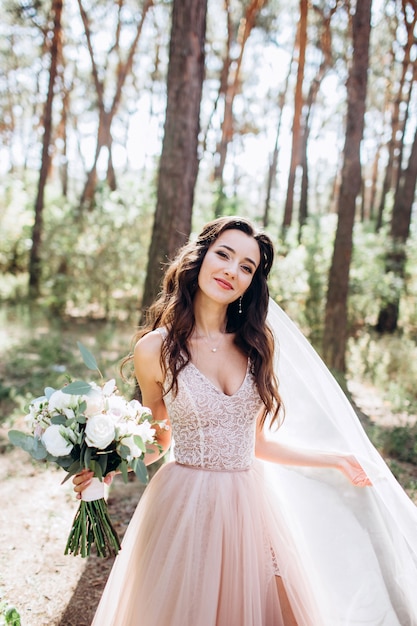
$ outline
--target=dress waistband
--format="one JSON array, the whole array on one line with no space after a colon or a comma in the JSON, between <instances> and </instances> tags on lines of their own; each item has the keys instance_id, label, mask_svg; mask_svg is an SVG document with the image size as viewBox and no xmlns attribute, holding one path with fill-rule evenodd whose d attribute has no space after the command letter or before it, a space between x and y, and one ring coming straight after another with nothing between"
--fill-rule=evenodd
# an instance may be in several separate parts
<instances>
[{"instance_id":1,"label":"dress waistband","mask_svg":"<svg viewBox=\"0 0 417 626\"><path fill-rule=\"evenodd\" d=\"M175 461L175 463L181 466L192 469L198 470L218 472L242 472L247 471L249 470L251 466L244 468L223 468L215 467L213 468L209 467L192 465L180 462L179 461Z\"/></svg>"}]
</instances>

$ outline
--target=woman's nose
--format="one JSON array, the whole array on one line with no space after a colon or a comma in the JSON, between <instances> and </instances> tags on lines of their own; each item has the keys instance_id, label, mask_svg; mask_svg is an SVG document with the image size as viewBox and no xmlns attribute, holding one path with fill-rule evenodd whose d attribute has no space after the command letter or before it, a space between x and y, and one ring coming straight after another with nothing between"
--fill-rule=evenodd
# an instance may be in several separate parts
<instances>
[{"instance_id":1,"label":"woman's nose","mask_svg":"<svg viewBox=\"0 0 417 626\"><path fill-rule=\"evenodd\" d=\"M235 276L237 271L237 267L236 264L230 262L224 270L225 274L229 276L233 277Z\"/></svg>"}]
</instances>

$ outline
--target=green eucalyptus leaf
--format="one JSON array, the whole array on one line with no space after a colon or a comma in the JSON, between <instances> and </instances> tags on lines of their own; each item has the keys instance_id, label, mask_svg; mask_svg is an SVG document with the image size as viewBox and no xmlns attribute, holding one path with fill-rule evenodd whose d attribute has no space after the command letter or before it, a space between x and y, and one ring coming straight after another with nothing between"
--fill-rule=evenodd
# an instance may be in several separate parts
<instances>
[{"instance_id":1,"label":"green eucalyptus leaf","mask_svg":"<svg viewBox=\"0 0 417 626\"><path fill-rule=\"evenodd\" d=\"M98 455L98 460L97 465L99 465L101 469L102 475L103 476L107 475L106 474L107 467L108 461L108 455L106 454L102 454Z\"/></svg>"},{"instance_id":2,"label":"green eucalyptus leaf","mask_svg":"<svg viewBox=\"0 0 417 626\"><path fill-rule=\"evenodd\" d=\"M144 453L146 452L146 446L142 438L138 435L134 435L133 438L134 442L140 450Z\"/></svg>"},{"instance_id":3,"label":"green eucalyptus leaf","mask_svg":"<svg viewBox=\"0 0 417 626\"><path fill-rule=\"evenodd\" d=\"M122 459L127 459L130 453L130 449L129 447L122 444L118 446L118 451Z\"/></svg>"},{"instance_id":4,"label":"green eucalyptus leaf","mask_svg":"<svg viewBox=\"0 0 417 626\"><path fill-rule=\"evenodd\" d=\"M102 481L103 477L103 473L102 468L100 463L94 460L92 460L89 467L93 471L95 476L101 481Z\"/></svg>"},{"instance_id":5,"label":"green eucalyptus leaf","mask_svg":"<svg viewBox=\"0 0 417 626\"><path fill-rule=\"evenodd\" d=\"M69 466L67 470L67 474L63 480L61 484L63 484L72 476L76 474L82 470L82 466L81 466L79 461L77 460L76 460Z\"/></svg>"},{"instance_id":6,"label":"green eucalyptus leaf","mask_svg":"<svg viewBox=\"0 0 417 626\"><path fill-rule=\"evenodd\" d=\"M51 418L51 423L57 425L66 424L67 420L67 418L63 415L56 415Z\"/></svg>"},{"instance_id":7,"label":"green eucalyptus leaf","mask_svg":"<svg viewBox=\"0 0 417 626\"><path fill-rule=\"evenodd\" d=\"M60 467L64 469L68 469L72 464L73 460L70 454L66 456L60 457L51 457L50 459L48 455L47 460L49 460L53 461Z\"/></svg>"},{"instance_id":8,"label":"green eucalyptus leaf","mask_svg":"<svg viewBox=\"0 0 417 626\"><path fill-rule=\"evenodd\" d=\"M66 394L71 395L83 395L88 394L92 387L88 382L82 381L75 381L63 387L61 391Z\"/></svg>"},{"instance_id":9,"label":"green eucalyptus leaf","mask_svg":"<svg viewBox=\"0 0 417 626\"><path fill-rule=\"evenodd\" d=\"M8 437L11 443L16 446L20 447L28 452L33 448L33 443L34 437L32 436L17 430L10 430L8 433Z\"/></svg>"},{"instance_id":10,"label":"green eucalyptus leaf","mask_svg":"<svg viewBox=\"0 0 417 626\"><path fill-rule=\"evenodd\" d=\"M30 453L32 457L36 460L41 460L48 459L49 455L40 438L34 437L33 445L33 449Z\"/></svg>"},{"instance_id":11,"label":"green eucalyptus leaf","mask_svg":"<svg viewBox=\"0 0 417 626\"><path fill-rule=\"evenodd\" d=\"M99 369L95 358L91 352L82 344L78 340L77 345L78 347L82 356L84 363L89 369L99 371Z\"/></svg>"},{"instance_id":12,"label":"green eucalyptus leaf","mask_svg":"<svg viewBox=\"0 0 417 626\"><path fill-rule=\"evenodd\" d=\"M127 461L123 460L122 460L119 466L123 480L126 484L128 481L128 466Z\"/></svg>"},{"instance_id":13,"label":"green eucalyptus leaf","mask_svg":"<svg viewBox=\"0 0 417 626\"><path fill-rule=\"evenodd\" d=\"M145 463L141 460L143 459L137 459L135 465L134 471L139 480L144 484L147 484L149 479L148 472Z\"/></svg>"},{"instance_id":14,"label":"green eucalyptus leaf","mask_svg":"<svg viewBox=\"0 0 417 626\"><path fill-rule=\"evenodd\" d=\"M87 446L86 451L85 449L84 462L85 466L89 467L93 454L93 450L92 448Z\"/></svg>"},{"instance_id":15,"label":"green eucalyptus leaf","mask_svg":"<svg viewBox=\"0 0 417 626\"><path fill-rule=\"evenodd\" d=\"M45 397L49 400L51 396L51 395L57 390L51 387L46 387L44 390Z\"/></svg>"}]
</instances>

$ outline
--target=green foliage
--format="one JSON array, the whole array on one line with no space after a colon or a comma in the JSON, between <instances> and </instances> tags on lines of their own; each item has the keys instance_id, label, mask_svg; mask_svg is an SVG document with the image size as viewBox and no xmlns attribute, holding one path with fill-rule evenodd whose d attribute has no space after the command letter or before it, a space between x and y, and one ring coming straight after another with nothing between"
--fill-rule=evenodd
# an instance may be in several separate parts
<instances>
[{"instance_id":1,"label":"green foliage","mask_svg":"<svg viewBox=\"0 0 417 626\"><path fill-rule=\"evenodd\" d=\"M42 286L43 302L53 314L87 315L104 318L126 318L136 310L145 276L153 210L153 187L150 182L141 188L138 182L126 179L121 186L122 191L111 192L104 184L97 192L94 210L82 212L52 189L48 190L44 215L44 230L42 248ZM29 203L31 187L25 193L21 190L19 181L11 181L8 192L0 203L0 208L5 208L0 223L4 235L0 244L0 269L3 275L0 281L0 300L20 301L26 297L28 256L30 251L33 210Z\"/></svg>"},{"instance_id":2,"label":"green foliage","mask_svg":"<svg viewBox=\"0 0 417 626\"><path fill-rule=\"evenodd\" d=\"M45 240L42 253L45 261L43 265L45 295L48 306L56 312L107 318L127 318L137 307L138 297L144 282L151 225L152 205L134 184L123 184L123 192L110 192L105 186L97 193L95 210L78 215L71 206L57 204L62 200L48 206L48 234Z\"/></svg>"},{"instance_id":3,"label":"green foliage","mask_svg":"<svg viewBox=\"0 0 417 626\"><path fill-rule=\"evenodd\" d=\"M294 319L307 335L312 343L319 349L323 330L325 300L327 285L327 279L331 258L334 234L336 223L335 215L321 216L312 216L303 227L301 240L298 244L298 232L294 229L290 229L286 236L285 245L277 246L277 258L272 273L270 284L271 293L288 314Z\"/></svg>"},{"instance_id":4,"label":"green foliage","mask_svg":"<svg viewBox=\"0 0 417 626\"><path fill-rule=\"evenodd\" d=\"M20 339L16 339L7 349L3 344L1 358L3 365L0 371L0 421L12 423L26 414L28 401L47 385L55 389L60 388L71 378L86 377L86 368L76 343L77 339L82 338L84 344L92 345L95 352L100 353L102 362L103 372L107 372L116 379L121 393L133 393L133 387L120 379L119 368L120 361L128 353L133 331L131 324L91 321L57 321L53 322L39 313L14 322L16 328L20 324ZM26 334L25 324L29 325L30 333Z\"/></svg>"},{"instance_id":5,"label":"green foliage","mask_svg":"<svg viewBox=\"0 0 417 626\"><path fill-rule=\"evenodd\" d=\"M408 462L417 465L417 423L412 426L398 426L384 432L383 441L383 453L389 457L393 457L399 461Z\"/></svg>"},{"instance_id":6,"label":"green foliage","mask_svg":"<svg viewBox=\"0 0 417 626\"><path fill-rule=\"evenodd\" d=\"M8 602L3 599L0 603L0 626L21 626L21 618L19 613L15 607L8 604Z\"/></svg>"},{"instance_id":7,"label":"green foliage","mask_svg":"<svg viewBox=\"0 0 417 626\"><path fill-rule=\"evenodd\" d=\"M349 341L349 375L358 379L368 380L380 390L382 396L390 405L394 412L417 412L417 389L415 383L417 376L417 346L413 340L403 335L396 335L380 336L371 330L367 329L358 334L356 338Z\"/></svg>"}]
</instances>

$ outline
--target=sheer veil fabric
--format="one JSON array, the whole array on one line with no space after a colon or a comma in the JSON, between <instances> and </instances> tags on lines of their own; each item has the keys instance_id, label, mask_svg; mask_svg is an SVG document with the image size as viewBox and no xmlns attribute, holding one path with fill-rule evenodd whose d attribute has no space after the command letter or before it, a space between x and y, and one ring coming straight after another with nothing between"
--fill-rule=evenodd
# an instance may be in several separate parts
<instances>
[{"instance_id":1,"label":"sheer veil fabric","mask_svg":"<svg viewBox=\"0 0 417 626\"><path fill-rule=\"evenodd\" d=\"M372 481L372 487L354 487L336 470L292 468L264 462L264 474L286 520L294 550L302 563L320 605L325 626L417 626L417 508L407 496L369 440L347 398L321 359L289 317L270 299L268 322L276 337L277 347L275 364L286 413L284 424L277 430L269 431L270 437L297 447L352 453L356 456ZM296 591L297 581L285 576L285 563L279 563L283 576L288 581L290 598Z\"/></svg>"}]
</instances>

